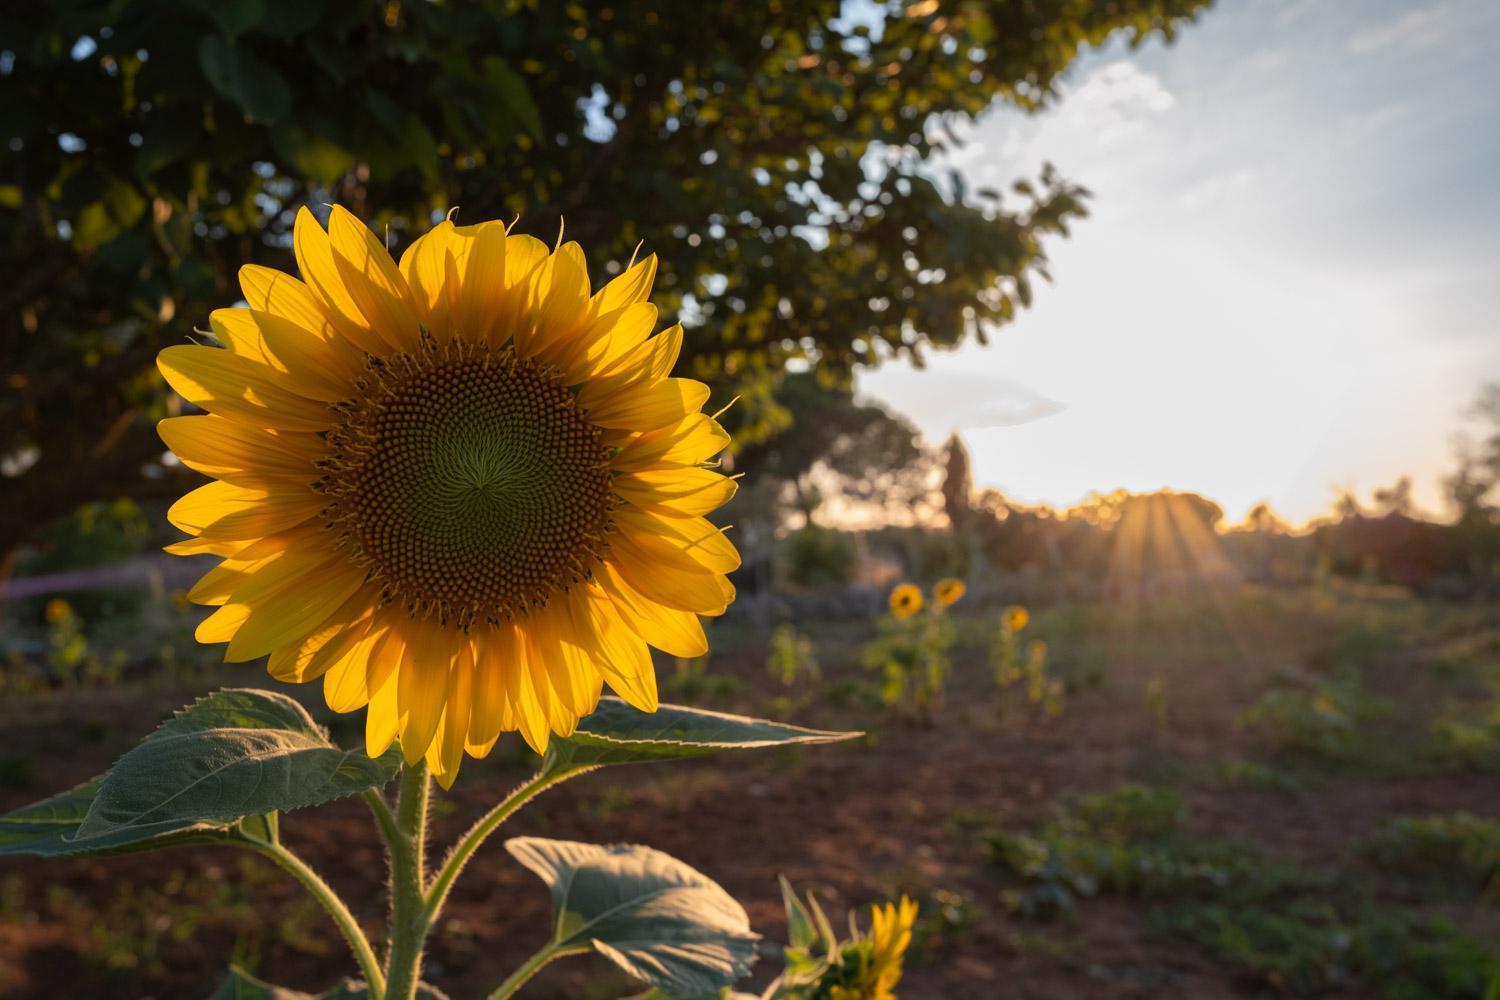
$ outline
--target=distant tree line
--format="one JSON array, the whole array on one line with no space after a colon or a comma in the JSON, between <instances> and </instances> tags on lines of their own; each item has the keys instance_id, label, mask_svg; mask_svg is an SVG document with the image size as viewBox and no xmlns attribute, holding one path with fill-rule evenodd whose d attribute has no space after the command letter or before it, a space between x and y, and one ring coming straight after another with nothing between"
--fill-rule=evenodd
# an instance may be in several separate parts
<instances>
[{"instance_id":1,"label":"distant tree line","mask_svg":"<svg viewBox=\"0 0 1500 1000\"><path fill-rule=\"evenodd\" d=\"M1500 594L1500 383L1486 385L1469 411L1479 434L1459 439L1455 467L1441 482L1448 517L1439 520L1417 509L1411 477L1404 477L1362 499L1347 491L1336 497L1329 515L1294 529L1265 502L1256 506L1241 525L1227 525L1220 505L1191 492L1097 493L1067 510L1017 503L994 489L975 489L968 451L956 433L939 449L924 445L909 423L874 406L845 399L843 432L838 420L821 419L805 440L804 467L820 467L820 449L837 440L839 478L828 480L818 502L827 505L843 481L856 490L875 480L901 485L898 508L923 509L931 515L925 523L897 523L862 532L838 531L811 521L782 521L787 583L806 586L853 581L863 563L883 563L923 579L958 574L981 586L986 575L1031 574L1059 581L1087 581L1100 590L1126 592L1159 585L1231 577L1294 585L1327 576L1397 584L1440 595ZM880 440L879 426L901 447L852 447L856 425L866 441Z\"/></svg>"}]
</instances>

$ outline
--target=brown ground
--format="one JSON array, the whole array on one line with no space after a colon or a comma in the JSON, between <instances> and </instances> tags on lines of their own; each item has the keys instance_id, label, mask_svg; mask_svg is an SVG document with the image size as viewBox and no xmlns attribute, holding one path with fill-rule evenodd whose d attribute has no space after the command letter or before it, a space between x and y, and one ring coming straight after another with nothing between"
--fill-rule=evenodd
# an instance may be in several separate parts
<instances>
[{"instance_id":1,"label":"brown ground","mask_svg":"<svg viewBox=\"0 0 1500 1000\"><path fill-rule=\"evenodd\" d=\"M1102 897L1085 901L1061 922L1029 923L1007 913L999 894L1011 882L986 860L973 828L1031 829L1076 796L1134 781L1173 785L1192 803L1194 831L1239 839L1311 867L1338 866L1376 876L1355 849L1386 817L1467 811L1500 819L1500 795L1492 774L1404 767L1432 716L1491 699L1485 669L1435 670L1429 663L1444 644L1484 628L1491 609L1442 609L1388 596L1237 595L1191 604L1042 613L1032 628L1051 643L1055 669L1075 682L1060 719L1043 720L1010 696L1005 714L986 664L981 619L965 622L946 709L933 727L915 727L862 704L840 703L829 694L840 680L869 681L856 656L869 626L803 627L818 642L822 683L792 690L792 718L807 725L870 730L861 743L608 770L551 791L512 822L505 834L652 844L710 875L745 904L754 927L772 942L785 939L777 875L816 889L837 923L843 911L906 890L930 903L939 892L956 893L968 914L961 927L938 929L908 963L903 998L1244 997L1275 994L1268 982L1150 924L1148 902ZM94 861L0 861L0 996L206 997L232 955L280 985L321 989L351 969L339 939L288 877L225 849L196 849ZM1389 760L1321 777L1304 797L1229 787L1213 775L1216 764L1232 758L1273 760L1264 738L1233 723L1279 671L1322 671L1350 620L1368 620L1386 637L1366 654L1365 683L1395 707L1378 725ZM244 668L227 667L195 689L146 686L51 694L0 704L1 809L19 806L100 772L170 709L215 686L266 683ZM544 939L549 900L539 882L511 861L496 837L468 869L433 940L428 978L456 1000L481 996ZM285 816L282 835L341 891L373 934L382 922L383 856L358 801ZM670 699L771 715L782 689L764 673L765 642L746 624L721 627L709 673L738 678L737 691L668 693ZM443 796L433 836L443 845L528 772L514 741L496 759L467 765L452 795ZM522 996L600 998L626 995L632 988L601 960L572 958L545 971ZM1155 673L1167 682L1167 722L1156 726L1142 704L1141 686ZM1451 907L1464 926L1494 932L1480 903ZM1371 996L1369 985L1355 985L1329 996Z\"/></svg>"}]
</instances>

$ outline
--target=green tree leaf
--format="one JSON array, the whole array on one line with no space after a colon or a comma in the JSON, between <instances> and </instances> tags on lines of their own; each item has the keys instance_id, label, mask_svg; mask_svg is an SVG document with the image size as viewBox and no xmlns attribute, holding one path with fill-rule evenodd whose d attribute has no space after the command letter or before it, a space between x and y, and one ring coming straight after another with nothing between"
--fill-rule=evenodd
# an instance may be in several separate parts
<instances>
[{"instance_id":1,"label":"green tree leaf","mask_svg":"<svg viewBox=\"0 0 1500 1000\"><path fill-rule=\"evenodd\" d=\"M199 44L199 64L210 84L223 96L239 105L249 119L261 122L274 122L284 119L291 109L291 91L276 70L260 60L253 52L243 45L232 45L219 36L206 36Z\"/></svg>"},{"instance_id":2,"label":"green tree leaf","mask_svg":"<svg viewBox=\"0 0 1500 1000\"><path fill-rule=\"evenodd\" d=\"M857 738L861 733L816 730L771 721L675 705L661 705L655 713L643 713L615 697L603 697L595 712L581 720L573 736L552 738L543 770L555 772L572 768L681 759L732 750L757 749L793 745L834 743Z\"/></svg>"},{"instance_id":3,"label":"green tree leaf","mask_svg":"<svg viewBox=\"0 0 1500 1000\"><path fill-rule=\"evenodd\" d=\"M130 828L80 843L74 839L103 779L95 778L87 783L0 817L0 856L25 855L51 857L112 855L199 843L222 843L233 838L232 825L200 822L177 822Z\"/></svg>"},{"instance_id":4,"label":"green tree leaf","mask_svg":"<svg viewBox=\"0 0 1500 1000\"><path fill-rule=\"evenodd\" d=\"M307 127L297 123L289 123L272 131L271 140L277 154L286 161L288 166L299 174L319 183L330 183L342 175L354 162L354 155L319 129Z\"/></svg>"},{"instance_id":5,"label":"green tree leaf","mask_svg":"<svg viewBox=\"0 0 1500 1000\"><path fill-rule=\"evenodd\" d=\"M523 79L517 74L500 58L491 56L482 62L483 72L504 102L505 110L529 134L539 142L542 138L542 126L539 112Z\"/></svg>"},{"instance_id":6,"label":"green tree leaf","mask_svg":"<svg viewBox=\"0 0 1500 1000\"><path fill-rule=\"evenodd\" d=\"M345 751L334 745L300 705L282 694L245 689L229 689L212 694L177 714L120 759L103 780L76 834L79 843L125 831L186 822L229 823L249 815L307 807L383 785L396 773L400 753L394 748L374 761L361 750Z\"/></svg>"},{"instance_id":7,"label":"green tree leaf","mask_svg":"<svg viewBox=\"0 0 1500 1000\"><path fill-rule=\"evenodd\" d=\"M506 841L508 851L543 880L552 892L555 931L549 949L561 955L594 949L643 982L674 995L711 995L747 975L756 957L757 935L750 930L746 911L716 883L680 861L652 848L635 845L599 845L525 837Z\"/></svg>"},{"instance_id":8,"label":"green tree leaf","mask_svg":"<svg viewBox=\"0 0 1500 1000\"><path fill-rule=\"evenodd\" d=\"M192 5L213 19L227 39L233 40L244 32L254 27L265 18L267 13L264 0L192 0Z\"/></svg>"},{"instance_id":9,"label":"green tree leaf","mask_svg":"<svg viewBox=\"0 0 1500 1000\"><path fill-rule=\"evenodd\" d=\"M74 230L74 243L81 248L92 249L114 238L134 225L144 214L146 201L133 185L120 179L109 183L99 199L84 206L79 213Z\"/></svg>"}]
</instances>

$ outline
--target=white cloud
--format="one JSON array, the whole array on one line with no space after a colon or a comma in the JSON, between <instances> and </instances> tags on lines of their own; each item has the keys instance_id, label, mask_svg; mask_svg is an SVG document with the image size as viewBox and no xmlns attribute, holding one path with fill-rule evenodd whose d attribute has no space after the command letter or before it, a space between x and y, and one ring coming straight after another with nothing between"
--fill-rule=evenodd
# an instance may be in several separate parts
<instances>
[{"instance_id":1,"label":"white cloud","mask_svg":"<svg viewBox=\"0 0 1500 1000\"><path fill-rule=\"evenodd\" d=\"M994 427L1011 427L1042 419L1065 410L1066 404L1047 397L1024 383L1001 376L934 371L894 382L880 380L881 396L935 437L954 429L962 431Z\"/></svg>"},{"instance_id":2,"label":"white cloud","mask_svg":"<svg viewBox=\"0 0 1500 1000\"><path fill-rule=\"evenodd\" d=\"M1372 25L1358 31L1349 39L1348 47L1351 52L1360 55L1367 55L1395 47L1412 50L1433 47L1445 41L1464 26L1463 3L1447 2L1433 3L1418 9L1408 11L1383 23Z\"/></svg>"}]
</instances>

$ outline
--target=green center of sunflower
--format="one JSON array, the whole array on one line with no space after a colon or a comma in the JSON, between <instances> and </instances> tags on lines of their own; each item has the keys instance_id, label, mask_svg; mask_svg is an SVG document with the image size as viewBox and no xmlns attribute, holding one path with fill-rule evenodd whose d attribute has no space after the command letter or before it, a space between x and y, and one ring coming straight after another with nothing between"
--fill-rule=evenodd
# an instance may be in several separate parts
<instances>
[{"instance_id":1,"label":"green center of sunflower","mask_svg":"<svg viewBox=\"0 0 1500 1000\"><path fill-rule=\"evenodd\" d=\"M331 498L327 516L382 589L382 600L402 603L410 613L462 626L513 619L584 579L603 553L615 503L606 451L597 428L585 419L572 392L560 383L553 370L504 350L457 340L440 347L428 336L421 351L373 361L358 398L339 404L340 422L328 435L331 457L319 487Z\"/></svg>"}]
</instances>

